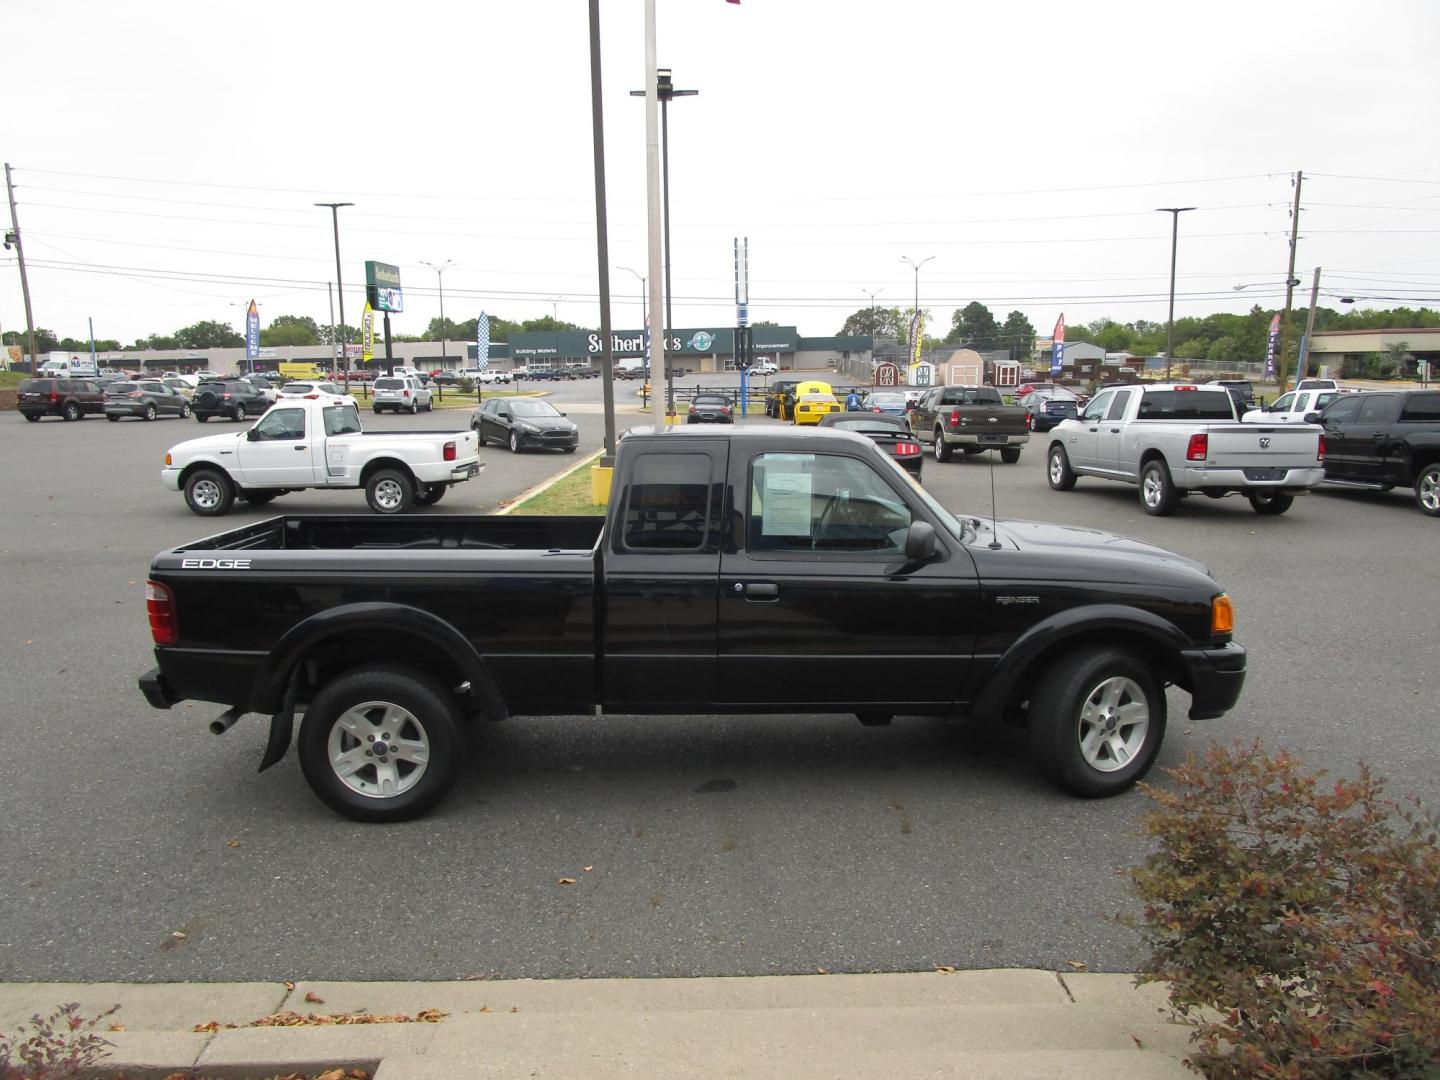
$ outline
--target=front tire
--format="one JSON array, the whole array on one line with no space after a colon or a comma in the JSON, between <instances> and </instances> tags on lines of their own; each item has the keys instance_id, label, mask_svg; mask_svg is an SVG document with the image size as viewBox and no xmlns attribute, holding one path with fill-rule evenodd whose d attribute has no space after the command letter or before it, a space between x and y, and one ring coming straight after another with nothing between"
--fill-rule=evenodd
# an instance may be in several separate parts
<instances>
[{"instance_id":1,"label":"front tire","mask_svg":"<svg viewBox=\"0 0 1440 1080\"><path fill-rule=\"evenodd\" d=\"M1141 661L1123 648L1094 647L1071 653L1049 667L1031 698L1029 731L1032 750L1043 772L1055 783L1073 793L1090 799L1123 793L1150 770L1160 749L1166 727L1166 702L1163 688Z\"/></svg>"},{"instance_id":2,"label":"front tire","mask_svg":"<svg viewBox=\"0 0 1440 1080\"><path fill-rule=\"evenodd\" d=\"M1000 452L1002 462L1006 464L1013 464L1019 462L1021 455L1021 448L1015 447L1003 447Z\"/></svg>"},{"instance_id":3,"label":"front tire","mask_svg":"<svg viewBox=\"0 0 1440 1080\"><path fill-rule=\"evenodd\" d=\"M375 471L366 484L367 501L374 512L381 514L398 514L409 510L415 500L415 485L409 474L393 468L386 468Z\"/></svg>"},{"instance_id":4,"label":"front tire","mask_svg":"<svg viewBox=\"0 0 1440 1080\"><path fill-rule=\"evenodd\" d=\"M201 469L190 475L183 486L187 504L192 511L201 516L221 516L228 512L234 502L235 492L229 477L222 472L212 469Z\"/></svg>"},{"instance_id":5,"label":"front tire","mask_svg":"<svg viewBox=\"0 0 1440 1080\"><path fill-rule=\"evenodd\" d=\"M233 413L233 417L236 422L242 422L246 420L247 416L246 410L244 404L237 404L234 409Z\"/></svg>"},{"instance_id":6,"label":"front tire","mask_svg":"<svg viewBox=\"0 0 1440 1080\"><path fill-rule=\"evenodd\" d=\"M952 456L952 448L945 442L943 430L937 427L934 432L933 452L936 461L943 463L950 461Z\"/></svg>"},{"instance_id":7,"label":"front tire","mask_svg":"<svg viewBox=\"0 0 1440 1080\"><path fill-rule=\"evenodd\" d=\"M179 415L182 420L190 417L191 413L191 406L187 403L183 403Z\"/></svg>"},{"instance_id":8,"label":"front tire","mask_svg":"<svg viewBox=\"0 0 1440 1080\"><path fill-rule=\"evenodd\" d=\"M1142 470L1139 489L1140 500L1146 513L1152 516L1168 516L1174 513L1179 501L1179 494L1173 484L1167 467L1163 461L1156 459L1146 464Z\"/></svg>"},{"instance_id":9,"label":"front tire","mask_svg":"<svg viewBox=\"0 0 1440 1080\"><path fill-rule=\"evenodd\" d=\"M1047 474L1049 485L1054 491L1069 491L1074 488L1077 477L1069 465L1068 456L1063 446L1057 445L1051 447L1048 459Z\"/></svg>"},{"instance_id":10,"label":"front tire","mask_svg":"<svg viewBox=\"0 0 1440 1080\"><path fill-rule=\"evenodd\" d=\"M154 421L158 418L158 413L156 408L153 404L147 405L143 413L143 420L149 422Z\"/></svg>"},{"instance_id":11,"label":"front tire","mask_svg":"<svg viewBox=\"0 0 1440 1080\"><path fill-rule=\"evenodd\" d=\"M106 417L108 421L113 422L118 422L120 418L117 414L111 414Z\"/></svg>"},{"instance_id":12,"label":"front tire","mask_svg":"<svg viewBox=\"0 0 1440 1080\"><path fill-rule=\"evenodd\" d=\"M1416 504L1422 513L1434 517L1440 516L1440 461L1425 467L1417 477L1414 487Z\"/></svg>"},{"instance_id":13,"label":"front tire","mask_svg":"<svg viewBox=\"0 0 1440 1080\"><path fill-rule=\"evenodd\" d=\"M337 813L361 822L398 822L422 816L440 802L453 786L458 771L461 717L452 698L435 679L411 668L356 668L326 683L307 708L298 739L298 755L305 778L318 798Z\"/></svg>"},{"instance_id":14,"label":"front tire","mask_svg":"<svg viewBox=\"0 0 1440 1080\"><path fill-rule=\"evenodd\" d=\"M513 453L519 454L520 450L520 441L518 433L512 429L509 438L509 450Z\"/></svg>"},{"instance_id":15,"label":"front tire","mask_svg":"<svg viewBox=\"0 0 1440 1080\"><path fill-rule=\"evenodd\" d=\"M1247 498L1256 513L1268 516L1277 516L1286 512L1294 502L1294 496L1276 492L1257 492L1248 493Z\"/></svg>"}]
</instances>

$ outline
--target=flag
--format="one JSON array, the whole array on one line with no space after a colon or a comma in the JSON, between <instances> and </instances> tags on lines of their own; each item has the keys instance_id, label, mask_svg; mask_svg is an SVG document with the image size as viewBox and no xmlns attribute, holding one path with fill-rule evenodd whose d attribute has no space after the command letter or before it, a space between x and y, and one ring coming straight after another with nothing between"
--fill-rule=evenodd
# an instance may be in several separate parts
<instances>
[{"instance_id":1,"label":"flag","mask_svg":"<svg viewBox=\"0 0 1440 1080\"><path fill-rule=\"evenodd\" d=\"M923 312L917 311L912 321L912 365L920 363L922 358L924 327L924 319Z\"/></svg>"},{"instance_id":2,"label":"flag","mask_svg":"<svg viewBox=\"0 0 1440 1080\"><path fill-rule=\"evenodd\" d=\"M488 315L482 311L477 320L477 333L476 337L477 349L477 356L476 367L483 371L488 368L490 340L490 329Z\"/></svg>"},{"instance_id":3,"label":"flag","mask_svg":"<svg viewBox=\"0 0 1440 1080\"><path fill-rule=\"evenodd\" d=\"M253 361L259 357L260 341L260 321L256 302L252 299L248 307L246 318L246 361Z\"/></svg>"},{"instance_id":4,"label":"flag","mask_svg":"<svg viewBox=\"0 0 1440 1080\"><path fill-rule=\"evenodd\" d=\"M1052 378L1059 376L1062 371L1064 356L1064 346L1065 326L1063 312L1057 321L1054 331L1052 345L1052 351L1051 372Z\"/></svg>"},{"instance_id":5,"label":"flag","mask_svg":"<svg viewBox=\"0 0 1440 1080\"><path fill-rule=\"evenodd\" d=\"M1272 319L1269 330L1265 363L1265 378L1268 380L1276 378L1277 351L1280 329L1281 314L1277 312Z\"/></svg>"},{"instance_id":6,"label":"flag","mask_svg":"<svg viewBox=\"0 0 1440 1080\"><path fill-rule=\"evenodd\" d=\"M362 316L362 359L367 363L373 359L374 335L374 313L371 305L367 302L364 308Z\"/></svg>"}]
</instances>

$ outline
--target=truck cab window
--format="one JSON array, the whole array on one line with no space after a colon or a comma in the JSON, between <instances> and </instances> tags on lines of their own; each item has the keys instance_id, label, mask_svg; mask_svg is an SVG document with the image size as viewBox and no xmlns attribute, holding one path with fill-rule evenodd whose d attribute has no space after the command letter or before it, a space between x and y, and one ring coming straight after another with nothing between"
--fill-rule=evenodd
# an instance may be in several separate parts
<instances>
[{"instance_id":1,"label":"truck cab window","mask_svg":"<svg viewBox=\"0 0 1440 1080\"><path fill-rule=\"evenodd\" d=\"M704 546L708 518L711 465L710 458L702 454L651 454L642 455L636 463L626 497L622 542L625 548L651 550L694 550Z\"/></svg>"},{"instance_id":2,"label":"truck cab window","mask_svg":"<svg viewBox=\"0 0 1440 1080\"><path fill-rule=\"evenodd\" d=\"M291 441L305 438L305 415L303 409L280 409L270 411L255 427L257 441Z\"/></svg>"},{"instance_id":3,"label":"truck cab window","mask_svg":"<svg viewBox=\"0 0 1440 1080\"><path fill-rule=\"evenodd\" d=\"M327 407L323 410L324 424L326 435L331 436L350 434L359 434L362 430L357 409L348 405Z\"/></svg>"},{"instance_id":4,"label":"truck cab window","mask_svg":"<svg viewBox=\"0 0 1440 1080\"><path fill-rule=\"evenodd\" d=\"M910 511L893 489L865 462L839 455L774 453L758 456L751 468L750 524L747 547L753 553L801 551L862 552L892 556L902 553L911 519Z\"/></svg>"}]
</instances>

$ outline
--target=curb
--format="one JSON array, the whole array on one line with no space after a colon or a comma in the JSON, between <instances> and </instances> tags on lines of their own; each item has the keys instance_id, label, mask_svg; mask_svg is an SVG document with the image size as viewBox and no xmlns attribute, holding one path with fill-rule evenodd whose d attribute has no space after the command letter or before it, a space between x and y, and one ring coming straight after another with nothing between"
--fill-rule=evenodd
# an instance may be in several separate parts
<instances>
[{"instance_id":1,"label":"curb","mask_svg":"<svg viewBox=\"0 0 1440 1080\"><path fill-rule=\"evenodd\" d=\"M575 472L600 458L605 451L601 448L573 464L573 465L524 491L511 502L495 512L494 516L502 516L510 514L528 501L549 489Z\"/></svg>"}]
</instances>

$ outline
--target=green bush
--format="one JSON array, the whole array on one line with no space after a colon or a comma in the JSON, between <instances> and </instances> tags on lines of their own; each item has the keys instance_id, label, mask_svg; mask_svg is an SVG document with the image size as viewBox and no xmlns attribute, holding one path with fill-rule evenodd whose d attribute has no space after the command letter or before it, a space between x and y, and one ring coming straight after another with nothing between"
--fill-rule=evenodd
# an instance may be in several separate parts
<instances>
[{"instance_id":1,"label":"green bush","mask_svg":"<svg viewBox=\"0 0 1440 1080\"><path fill-rule=\"evenodd\" d=\"M1357 779L1329 781L1283 752L1271 757L1254 744L1218 747L1169 771L1174 788L1141 785L1154 804L1144 817L1144 831L1159 845L1142 867L1130 871L1133 888L1143 903L1143 916L1124 920L1139 927L1151 953L1139 981L1169 981L1172 1007L1196 1027L1190 1064L1212 1080L1259 1077L1305 1080L1440 1077L1440 857L1435 820L1415 801L1403 805L1383 796L1384 783L1361 765Z\"/></svg>"},{"instance_id":2,"label":"green bush","mask_svg":"<svg viewBox=\"0 0 1440 1080\"><path fill-rule=\"evenodd\" d=\"M470 377L466 376L460 378L457 385L459 390L464 393L469 393L474 391L474 382Z\"/></svg>"}]
</instances>

